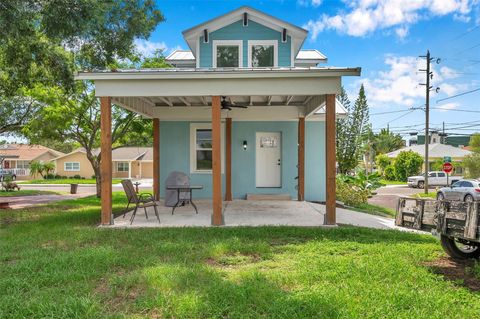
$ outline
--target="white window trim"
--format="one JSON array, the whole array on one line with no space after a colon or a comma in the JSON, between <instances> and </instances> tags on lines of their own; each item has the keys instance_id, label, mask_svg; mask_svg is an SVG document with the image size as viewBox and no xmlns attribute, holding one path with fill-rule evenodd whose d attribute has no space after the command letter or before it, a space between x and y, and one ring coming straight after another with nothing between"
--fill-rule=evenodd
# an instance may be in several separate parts
<instances>
[{"instance_id":1,"label":"white window trim","mask_svg":"<svg viewBox=\"0 0 480 319\"><path fill-rule=\"evenodd\" d=\"M127 173L130 172L130 162L124 161L120 161L122 162L116 162L117 164L116 166L117 172L123 173ZM124 170L120 171L119 168L119 164L127 164L127 169L125 172Z\"/></svg>"},{"instance_id":2,"label":"white window trim","mask_svg":"<svg viewBox=\"0 0 480 319\"><path fill-rule=\"evenodd\" d=\"M80 162L64 162L64 171L69 172L75 172L80 171ZM74 169L70 169L67 169L67 164L71 164L78 164L78 170ZM72 168L73 168L73 165L72 166Z\"/></svg>"},{"instance_id":3,"label":"white window trim","mask_svg":"<svg viewBox=\"0 0 480 319\"><path fill-rule=\"evenodd\" d=\"M276 40L249 40L248 43L248 60L247 58L248 67L252 67L252 56L251 58L252 52L252 46L257 45L273 45L274 49L274 63L273 67L278 67L278 41Z\"/></svg>"},{"instance_id":4,"label":"white window trim","mask_svg":"<svg viewBox=\"0 0 480 319\"><path fill-rule=\"evenodd\" d=\"M217 67L217 46L227 45L228 46L238 46L239 48L239 66L237 67L243 67L243 40L213 40L212 43L213 43L212 48L213 46L212 57L212 67L215 68Z\"/></svg>"},{"instance_id":5,"label":"white window trim","mask_svg":"<svg viewBox=\"0 0 480 319\"><path fill-rule=\"evenodd\" d=\"M190 123L190 173L199 174L212 174L212 170L197 170L196 165L196 129L211 129L211 123ZM221 125L221 173L224 174L225 152L225 126L223 122Z\"/></svg>"}]
</instances>

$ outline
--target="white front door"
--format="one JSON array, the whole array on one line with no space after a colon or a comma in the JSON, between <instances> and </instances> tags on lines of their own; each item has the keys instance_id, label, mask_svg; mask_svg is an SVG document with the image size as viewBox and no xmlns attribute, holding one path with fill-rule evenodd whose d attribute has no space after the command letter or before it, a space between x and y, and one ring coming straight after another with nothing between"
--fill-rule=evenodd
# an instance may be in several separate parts
<instances>
[{"instance_id":1,"label":"white front door","mask_svg":"<svg viewBox=\"0 0 480 319\"><path fill-rule=\"evenodd\" d=\"M256 187L281 187L281 132L256 132Z\"/></svg>"}]
</instances>

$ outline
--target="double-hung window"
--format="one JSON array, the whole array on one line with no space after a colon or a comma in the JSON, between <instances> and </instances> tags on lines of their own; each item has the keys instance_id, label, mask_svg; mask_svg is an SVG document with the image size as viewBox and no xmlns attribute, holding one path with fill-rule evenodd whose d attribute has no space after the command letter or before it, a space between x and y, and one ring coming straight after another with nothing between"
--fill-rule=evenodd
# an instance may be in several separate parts
<instances>
[{"instance_id":1,"label":"double-hung window","mask_svg":"<svg viewBox=\"0 0 480 319\"><path fill-rule=\"evenodd\" d=\"M30 167L30 163L29 161L25 161L21 160L23 161L17 161L17 168L22 169L29 169Z\"/></svg>"},{"instance_id":2,"label":"double-hung window","mask_svg":"<svg viewBox=\"0 0 480 319\"><path fill-rule=\"evenodd\" d=\"M278 67L278 40L252 40L248 42L248 67Z\"/></svg>"},{"instance_id":3,"label":"double-hung window","mask_svg":"<svg viewBox=\"0 0 480 319\"><path fill-rule=\"evenodd\" d=\"M127 162L117 162L117 172L128 172L129 170L129 163Z\"/></svg>"},{"instance_id":4,"label":"double-hung window","mask_svg":"<svg viewBox=\"0 0 480 319\"><path fill-rule=\"evenodd\" d=\"M239 67L243 67L243 56L242 52L243 42L242 40L213 40L213 68Z\"/></svg>"},{"instance_id":5,"label":"double-hung window","mask_svg":"<svg viewBox=\"0 0 480 319\"><path fill-rule=\"evenodd\" d=\"M67 171L80 171L80 163L78 162L65 162L64 165L64 170Z\"/></svg>"},{"instance_id":6,"label":"double-hung window","mask_svg":"<svg viewBox=\"0 0 480 319\"><path fill-rule=\"evenodd\" d=\"M212 135L211 124L207 123L191 123L190 130L190 165L192 173L211 173L212 169ZM223 126L222 124L221 152L223 153L224 146L223 139ZM222 173L223 171L223 163L222 165ZM223 155L222 156L222 162L223 160Z\"/></svg>"}]
</instances>

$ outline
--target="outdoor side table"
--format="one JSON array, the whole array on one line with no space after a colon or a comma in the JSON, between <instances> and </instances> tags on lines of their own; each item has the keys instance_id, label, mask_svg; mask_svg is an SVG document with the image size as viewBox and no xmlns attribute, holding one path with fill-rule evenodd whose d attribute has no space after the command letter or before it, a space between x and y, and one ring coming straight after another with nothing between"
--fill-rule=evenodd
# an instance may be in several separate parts
<instances>
[{"instance_id":1,"label":"outdoor side table","mask_svg":"<svg viewBox=\"0 0 480 319\"><path fill-rule=\"evenodd\" d=\"M194 190L198 190L203 189L203 186L197 185L181 185L179 186L167 186L166 189L171 190L176 190L177 192L177 201L175 205L172 210L172 214L173 216L175 210L180 204L184 204L188 202L193 206L196 212L198 215L198 211L197 207L192 200L192 191ZM188 194L188 198L181 198L180 193Z\"/></svg>"}]
</instances>

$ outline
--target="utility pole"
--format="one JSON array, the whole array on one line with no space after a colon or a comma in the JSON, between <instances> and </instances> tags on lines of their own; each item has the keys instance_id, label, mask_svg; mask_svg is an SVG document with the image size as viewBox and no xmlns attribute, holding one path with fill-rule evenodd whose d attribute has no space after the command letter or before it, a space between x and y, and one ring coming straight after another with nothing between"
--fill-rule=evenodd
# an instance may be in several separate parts
<instances>
[{"instance_id":1,"label":"utility pole","mask_svg":"<svg viewBox=\"0 0 480 319\"><path fill-rule=\"evenodd\" d=\"M426 195L428 192L428 181L429 161L428 163L429 157L429 144L430 140L429 129L429 115L430 93L432 86L430 85L430 81L433 77L433 72L431 72L431 62L433 59L430 54L430 50L427 50L427 54L424 56L419 56L426 59L426 69L420 69L419 71L426 73L426 83L422 83L419 85L424 85L426 88L425 113L425 155L424 159L425 165L425 174L424 191ZM440 59L436 59L436 64L440 63ZM439 91L438 86L435 90L438 94Z\"/></svg>"}]
</instances>

